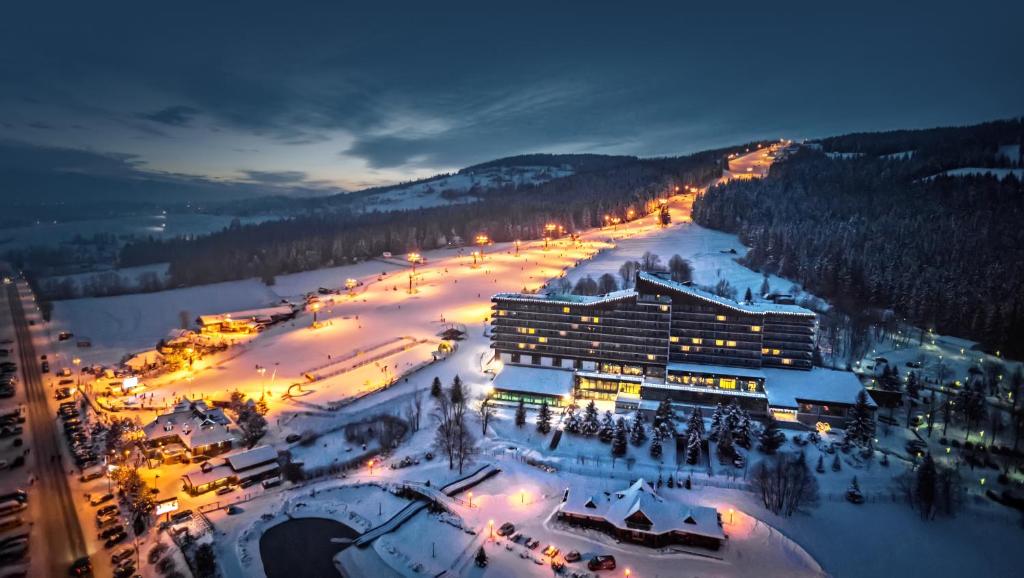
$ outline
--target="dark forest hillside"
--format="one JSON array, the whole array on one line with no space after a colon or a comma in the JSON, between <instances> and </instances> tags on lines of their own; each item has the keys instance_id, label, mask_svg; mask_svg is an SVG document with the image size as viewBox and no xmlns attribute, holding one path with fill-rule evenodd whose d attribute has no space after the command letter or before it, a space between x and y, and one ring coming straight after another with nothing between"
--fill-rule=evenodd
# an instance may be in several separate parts
<instances>
[{"instance_id":1,"label":"dark forest hillside","mask_svg":"<svg viewBox=\"0 0 1024 578\"><path fill-rule=\"evenodd\" d=\"M745 260L749 266L797 280L809 290L852 312L869 308L891 308L911 322L940 332L973 338L1015 357L1024 354L1024 188L1012 175L1002 181L990 176L926 178L939 171L958 166L998 166L1006 160L995 153L1000 144L1020 142L1020 122L1012 121L967 128L839 137L823 142L825 149L864 152L868 155L850 160L835 160L808 148L773 166L770 176L760 181L734 182L711 190L695 204L694 219L702 225L738 234L743 242L752 248ZM893 151L917 150L911 160L878 158Z\"/></svg>"}]
</instances>

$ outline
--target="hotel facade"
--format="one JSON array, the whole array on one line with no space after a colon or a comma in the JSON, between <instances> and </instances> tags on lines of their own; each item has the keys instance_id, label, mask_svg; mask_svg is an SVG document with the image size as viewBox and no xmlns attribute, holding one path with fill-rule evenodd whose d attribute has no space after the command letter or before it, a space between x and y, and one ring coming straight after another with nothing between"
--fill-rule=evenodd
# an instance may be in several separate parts
<instances>
[{"instance_id":1,"label":"hotel facade","mask_svg":"<svg viewBox=\"0 0 1024 578\"><path fill-rule=\"evenodd\" d=\"M855 374L812 367L818 315L798 305L773 303L738 303L655 273L639 272L633 289L595 296L501 293L492 298L491 348L504 367L494 382L495 397L500 401L563 404L572 399L613 401L619 410L652 410L663 398L684 406L711 406L735 402L758 416L772 413L779 420L841 424L862 386Z\"/></svg>"}]
</instances>

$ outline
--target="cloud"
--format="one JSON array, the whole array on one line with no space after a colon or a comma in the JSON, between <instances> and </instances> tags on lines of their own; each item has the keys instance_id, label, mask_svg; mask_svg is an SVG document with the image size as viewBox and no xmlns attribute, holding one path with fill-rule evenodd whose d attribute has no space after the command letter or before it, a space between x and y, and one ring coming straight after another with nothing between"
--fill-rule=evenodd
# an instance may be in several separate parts
<instances>
[{"instance_id":1,"label":"cloud","mask_svg":"<svg viewBox=\"0 0 1024 578\"><path fill-rule=\"evenodd\" d=\"M300 183L306 181L308 176L305 172L299 171L273 171L243 170L242 172L247 180L268 184L278 185Z\"/></svg>"},{"instance_id":2,"label":"cloud","mask_svg":"<svg viewBox=\"0 0 1024 578\"><path fill-rule=\"evenodd\" d=\"M138 114L139 118L170 126L179 127L188 126L201 111L192 107L181 105L167 107L151 112Z\"/></svg>"}]
</instances>

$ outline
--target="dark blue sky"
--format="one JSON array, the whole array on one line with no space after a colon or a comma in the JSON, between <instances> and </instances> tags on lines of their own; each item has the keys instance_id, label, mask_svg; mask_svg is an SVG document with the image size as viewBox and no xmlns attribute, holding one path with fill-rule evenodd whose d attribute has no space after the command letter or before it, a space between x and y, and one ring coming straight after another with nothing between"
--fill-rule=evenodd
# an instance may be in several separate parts
<instances>
[{"instance_id":1,"label":"dark blue sky","mask_svg":"<svg viewBox=\"0 0 1024 578\"><path fill-rule=\"evenodd\" d=\"M222 183L235 194L361 187L420 177L503 156L531 152L583 152L670 155L769 137L807 138L854 131L969 123L1024 114L1024 3L1016 2L816 2L409 2L405 3L183 2L8 2L0 15L0 182L7 198L33 178L89 176L97 191L116 179L155 179L183 186L195 181L212 196Z\"/></svg>"}]
</instances>

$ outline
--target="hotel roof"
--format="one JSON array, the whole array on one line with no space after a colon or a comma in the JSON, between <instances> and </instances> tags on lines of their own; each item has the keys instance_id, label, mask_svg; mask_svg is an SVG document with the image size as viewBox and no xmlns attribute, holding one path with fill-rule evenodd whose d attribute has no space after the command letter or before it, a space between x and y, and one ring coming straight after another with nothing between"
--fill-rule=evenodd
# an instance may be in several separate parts
<instances>
[{"instance_id":1,"label":"hotel roof","mask_svg":"<svg viewBox=\"0 0 1024 578\"><path fill-rule=\"evenodd\" d=\"M683 372L697 374L708 374L732 376L759 379L765 379L766 375L761 369L715 365L688 363L682 363L670 362L667 366L668 372Z\"/></svg>"},{"instance_id":2,"label":"hotel roof","mask_svg":"<svg viewBox=\"0 0 1024 578\"><path fill-rule=\"evenodd\" d=\"M858 377L854 373L814 367L811 371L798 371L783 369L768 368L762 370L766 376L765 389L770 406L780 408L798 408L800 402L810 402L823 404L834 403L853 405L856 401L857 396L864 388ZM869 395L868 401L871 406L876 405Z\"/></svg>"},{"instance_id":3,"label":"hotel roof","mask_svg":"<svg viewBox=\"0 0 1024 578\"><path fill-rule=\"evenodd\" d=\"M804 316L815 316L814 311L795 305L768 303L740 303L732 300L689 285L669 280L648 272L638 272L638 279L664 288L669 290L688 294L699 299L744 313L760 315L771 313Z\"/></svg>"},{"instance_id":4,"label":"hotel roof","mask_svg":"<svg viewBox=\"0 0 1024 578\"><path fill-rule=\"evenodd\" d=\"M522 302L559 304L589 306L634 299L638 296L637 291L630 289L626 289L595 296L570 294L499 293L493 296L491 300L508 300Z\"/></svg>"},{"instance_id":5,"label":"hotel roof","mask_svg":"<svg viewBox=\"0 0 1024 578\"><path fill-rule=\"evenodd\" d=\"M532 393L544 395L561 396L570 394L573 388L574 374L572 370L520 366L506 364L494 380L492 384L495 389Z\"/></svg>"}]
</instances>

